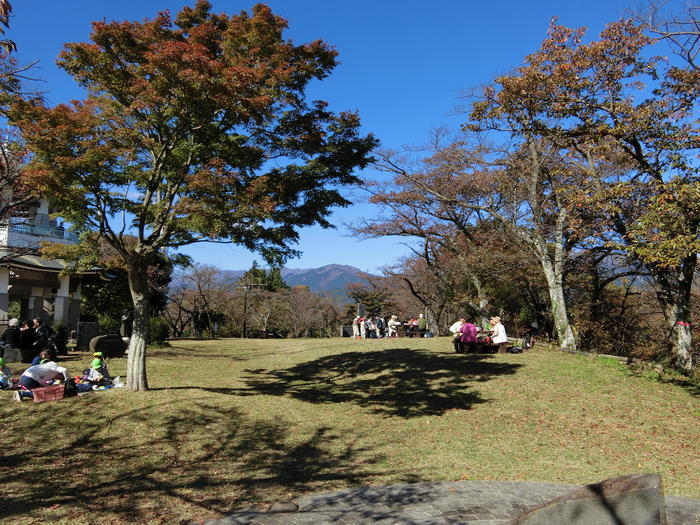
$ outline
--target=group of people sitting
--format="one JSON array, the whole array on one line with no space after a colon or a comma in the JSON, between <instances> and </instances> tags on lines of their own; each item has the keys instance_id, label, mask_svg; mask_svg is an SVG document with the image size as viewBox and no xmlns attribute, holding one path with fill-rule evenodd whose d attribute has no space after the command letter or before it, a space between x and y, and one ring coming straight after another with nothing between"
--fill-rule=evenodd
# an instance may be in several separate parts
<instances>
[{"instance_id":1,"label":"group of people sitting","mask_svg":"<svg viewBox=\"0 0 700 525\"><path fill-rule=\"evenodd\" d=\"M14 318L9 321L6 329L0 336L0 389L15 390L14 399L20 401L34 397L33 391L39 388L62 385L65 396L75 395L93 390L111 387L113 383L103 353L99 351L94 352L90 367L84 370L82 375L71 378L66 368L56 364L57 349L51 329L45 325L41 319L33 319L31 328L28 323L20 323L18 319ZM18 377L14 377L8 363L20 361L30 364Z\"/></svg>"},{"instance_id":2,"label":"group of people sitting","mask_svg":"<svg viewBox=\"0 0 700 525\"><path fill-rule=\"evenodd\" d=\"M427 334L427 320L422 312L417 318L414 317L404 322L399 321L397 315L392 315L387 323L382 316L370 317L357 316L353 319L352 326L354 339L393 337L404 335L408 337L420 337Z\"/></svg>"},{"instance_id":3,"label":"group of people sitting","mask_svg":"<svg viewBox=\"0 0 700 525\"><path fill-rule=\"evenodd\" d=\"M479 329L473 322L469 321L466 317L462 317L450 327L450 331L453 335L453 343L456 353L480 353L485 352L496 353L506 353L508 346L508 337L504 326L501 322L501 317L495 316L489 319L490 329L486 330Z\"/></svg>"},{"instance_id":4,"label":"group of people sitting","mask_svg":"<svg viewBox=\"0 0 700 525\"><path fill-rule=\"evenodd\" d=\"M488 328L481 328L465 316L450 326L449 330L453 337L453 344L456 353L518 353L531 348L534 344L534 338L531 330L527 329L521 334L522 340L518 340L516 345L511 345L504 325L500 316L494 316L489 319ZM427 320L424 314L419 315L403 322L399 320L397 315L392 315L386 323L382 316L370 317L355 316L352 323L353 336L355 339L380 338L386 337L391 338L403 336L410 337L428 337L432 336L427 327Z\"/></svg>"},{"instance_id":5,"label":"group of people sitting","mask_svg":"<svg viewBox=\"0 0 700 525\"><path fill-rule=\"evenodd\" d=\"M14 400L19 401L33 398L35 390L43 387L62 385L65 397L121 385L120 381L112 379L107 368L107 364L102 352L95 352L89 368L85 369L81 376L71 377L66 368L50 360L46 351L42 351L33 364L22 373L19 378L13 378L11 369L7 367L4 358L0 358L0 388L14 390Z\"/></svg>"}]
</instances>

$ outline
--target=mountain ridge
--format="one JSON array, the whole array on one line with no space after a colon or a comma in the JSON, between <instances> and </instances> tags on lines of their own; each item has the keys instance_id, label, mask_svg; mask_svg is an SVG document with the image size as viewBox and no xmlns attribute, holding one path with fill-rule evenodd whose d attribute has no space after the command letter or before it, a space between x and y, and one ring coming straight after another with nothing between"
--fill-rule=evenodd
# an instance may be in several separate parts
<instances>
[{"instance_id":1,"label":"mountain ridge","mask_svg":"<svg viewBox=\"0 0 700 525\"><path fill-rule=\"evenodd\" d=\"M348 284L361 283L365 280L361 277L367 273L353 266L338 264L329 264L316 268L282 268L281 274L285 282L290 286L307 286L310 291L317 293L329 293L333 295L344 295ZM227 279L236 280L241 278L246 270L221 270Z\"/></svg>"}]
</instances>

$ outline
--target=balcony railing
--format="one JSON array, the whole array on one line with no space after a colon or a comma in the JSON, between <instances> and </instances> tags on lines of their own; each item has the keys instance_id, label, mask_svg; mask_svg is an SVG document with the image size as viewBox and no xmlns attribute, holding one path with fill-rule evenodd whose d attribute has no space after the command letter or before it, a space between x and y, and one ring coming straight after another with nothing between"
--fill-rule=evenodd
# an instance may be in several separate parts
<instances>
[{"instance_id":1,"label":"balcony railing","mask_svg":"<svg viewBox=\"0 0 700 525\"><path fill-rule=\"evenodd\" d=\"M9 231L29 235L47 238L60 239L76 242L78 241L78 237L74 233L67 231L62 228L58 228L49 226L39 226L27 224L9 224Z\"/></svg>"}]
</instances>

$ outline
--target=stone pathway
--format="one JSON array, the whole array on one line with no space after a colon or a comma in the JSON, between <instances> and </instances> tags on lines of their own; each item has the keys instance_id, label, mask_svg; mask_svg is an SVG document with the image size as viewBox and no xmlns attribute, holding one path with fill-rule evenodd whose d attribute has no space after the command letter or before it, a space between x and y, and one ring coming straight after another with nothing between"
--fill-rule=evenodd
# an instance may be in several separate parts
<instances>
[{"instance_id":1,"label":"stone pathway","mask_svg":"<svg viewBox=\"0 0 700 525\"><path fill-rule=\"evenodd\" d=\"M224 518L208 522L207 525L357 525L368 523L391 525L433 525L456 524L501 525L525 511L576 489L578 485L525 482L463 481L407 484L360 488L307 496L296 499L300 509L294 513L267 513L254 509L240 510ZM667 525L700 525L700 500L666 496Z\"/></svg>"}]
</instances>

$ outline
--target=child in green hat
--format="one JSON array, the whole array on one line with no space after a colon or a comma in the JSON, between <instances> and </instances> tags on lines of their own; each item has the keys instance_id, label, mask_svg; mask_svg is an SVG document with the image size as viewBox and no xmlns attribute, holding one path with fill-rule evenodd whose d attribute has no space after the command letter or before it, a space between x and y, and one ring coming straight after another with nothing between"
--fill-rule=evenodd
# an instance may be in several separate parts
<instances>
[{"instance_id":1,"label":"child in green hat","mask_svg":"<svg viewBox=\"0 0 700 525\"><path fill-rule=\"evenodd\" d=\"M101 375L104 379L111 380L111 377L107 369L107 365L103 353L98 351L93 353L93 359L91 363L91 369L95 371L97 374Z\"/></svg>"}]
</instances>

